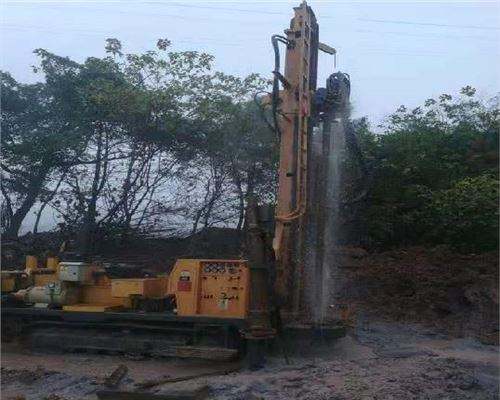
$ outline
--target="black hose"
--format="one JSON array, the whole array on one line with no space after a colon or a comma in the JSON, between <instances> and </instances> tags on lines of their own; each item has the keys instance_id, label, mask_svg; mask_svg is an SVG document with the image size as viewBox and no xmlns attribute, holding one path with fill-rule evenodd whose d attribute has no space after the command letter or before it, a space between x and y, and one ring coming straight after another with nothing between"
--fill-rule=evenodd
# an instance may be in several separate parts
<instances>
[{"instance_id":1,"label":"black hose","mask_svg":"<svg viewBox=\"0 0 500 400\"><path fill-rule=\"evenodd\" d=\"M274 52L275 58L275 62L273 74L274 74L273 82L272 99L272 111L273 117L274 129L280 139L281 133L279 127L277 115L278 111L279 99L279 80L278 75L280 71L280 57L278 41L288 45L288 40L284 37L280 35L272 35L271 40Z\"/></svg>"}]
</instances>

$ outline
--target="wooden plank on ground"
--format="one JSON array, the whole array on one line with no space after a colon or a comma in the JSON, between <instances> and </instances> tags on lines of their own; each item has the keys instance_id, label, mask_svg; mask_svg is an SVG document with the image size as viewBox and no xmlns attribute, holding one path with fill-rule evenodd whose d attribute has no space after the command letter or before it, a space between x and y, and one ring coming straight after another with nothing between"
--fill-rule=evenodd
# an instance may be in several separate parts
<instances>
[{"instance_id":1,"label":"wooden plank on ground","mask_svg":"<svg viewBox=\"0 0 500 400\"><path fill-rule=\"evenodd\" d=\"M106 377L104 381L104 385L108 388L112 388L116 387L126 374L129 368L125 365L121 364L114 370L110 376Z\"/></svg>"},{"instance_id":2,"label":"wooden plank on ground","mask_svg":"<svg viewBox=\"0 0 500 400\"><path fill-rule=\"evenodd\" d=\"M195 374L177 377L172 377L168 376L153 380L149 380L141 382L136 383L135 386L141 389L151 388L152 387L168 383L172 383L190 380L202 377L206 377L220 375L225 375L230 373L239 371L241 369L241 365L233 368L225 370L213 371Z\"/></svg>"}]
</instances>

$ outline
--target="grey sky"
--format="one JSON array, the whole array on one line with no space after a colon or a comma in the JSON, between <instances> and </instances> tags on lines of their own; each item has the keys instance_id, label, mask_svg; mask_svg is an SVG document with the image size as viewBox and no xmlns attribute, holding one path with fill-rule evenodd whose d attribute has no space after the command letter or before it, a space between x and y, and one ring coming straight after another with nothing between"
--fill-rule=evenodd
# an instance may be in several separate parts
<instances>
[{"instance_id":1,"label":"grey sky","mask_svg":"<svg viewBox=\"0 0 500 400\"><path fill-rule=\"evenodd\" d=\"M375 123L402 103L414 107L431 96L446 92L452 93L469 84L479 89L479 93L486 97L498 93L500 84L499 67L500 6L498 2L323 2L313 0L308 3L313 7L320 25L320 40L337 48L339 52L338 69L350 73L353 87L352 97L355 115L368 115ZM37 79L29 67L37 62L31 51L39 47L82 61L86 56L103 56L104 39L108 37L120 38L127 52L138 52L154 48L157 38L168 37L176 50L202 50L215 55L217 69L241 76L255 71L269 77L273 66L273 57L270 42L271 33L280 33L289 23L293 7L300 2L277 2L127 1L123 0L107 1L3 1L1 34L2 56L0 67L10 72L19 80L30 81ZM330 56L320 55L320 85L332 70L333 62Z\"/></svg>"}]
</instances>

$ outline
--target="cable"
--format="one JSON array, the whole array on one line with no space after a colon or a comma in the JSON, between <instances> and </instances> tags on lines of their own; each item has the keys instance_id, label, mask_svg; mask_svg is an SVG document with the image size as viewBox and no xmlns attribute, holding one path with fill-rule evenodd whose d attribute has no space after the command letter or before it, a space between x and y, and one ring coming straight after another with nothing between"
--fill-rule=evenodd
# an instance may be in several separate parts
<instances>
[{"instance_id":1,"label":"cable","mask_svg":"<svg viewBox=\"0 0 500 400\"><path fill-rule=\"evenodd\" d=\"M281 133L279 127L277 115L278 110L279 98L279 78L278 78L280 71L280 57L278 41L279 42L289 45L289 40L285 37L280 35L272 35L271 40L275 56L275 62L273 74L274 74L273 80L272 99L272 110L274 126L274 129L278 137L281 138Z\"/></svg>"},{"instance_id":2,"label":"cable","mask_svg":"<svg viewBox=\"0 0 500 400\"><path fill-rule=\"evenodd\" d=\"M418 22L405 21L395 20L382 20L378 19L359 18L357 19L361 21L381 23L412 25L428 26L443 27L456 28L471 29L494 30L500 30L500 27L487 26L465 25L443 24L432 23Z\"/></svg>"},{"instance_id":3,"label":"cable","mask_svg":"<svg viewBox=\"0 0 500 400\"><path fill-rule=\"evenodd\" d=\"M169 5L179 7L191 8L200 9L207 9L219 11L228 11L233 12L252 13L257 14L276 15L288 15L288 13L282 12L278 12L258 10L240 9L229 8L219 7L205 6L191 5L176 3L170 3L166 5ZM149 3L151 2L146 2Z\"/></svg>"},{"instance_id":4,"label":"cable","mask_svg":"<svg viewBox=\"0 0 500 400\"><path fill-rule=\"evenodd\" d=\"M469 39L491 41L496 43L498 40L492 37L480 36L463 36L455 35L439 34L431 33L427 34L423 33L412 33L392 31L381 31L361 29L356 29L355 32L359 33L382 34L387 34L401 36L423 37L436 38L464 39Z\"/></svg>"}]
</instances>

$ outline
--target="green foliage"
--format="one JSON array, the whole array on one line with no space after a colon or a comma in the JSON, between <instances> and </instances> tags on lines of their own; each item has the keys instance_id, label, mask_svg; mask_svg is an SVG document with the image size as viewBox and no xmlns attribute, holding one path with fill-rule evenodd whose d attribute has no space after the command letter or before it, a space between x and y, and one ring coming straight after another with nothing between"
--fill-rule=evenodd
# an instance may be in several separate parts
<instances>
[{"instance_id":1,"label":"green foliage","mask_svg":"<svg viewBox=\"0 0 500 400\"><path fill-rule=\"evenodd\" d=\"M150 232L158 230L162 224L172 231L171 214L195 232L200 228L220 224L242 228L246 201L255 196L266 202L274 202L277 166L277 141L252 101L253 95L265 89L269 82L254 74L241 78L214 71L212 55L195 51L171 52L169 39L158 39L155 50L137 54L128 54L118 39L108 39L105 46L106 54L103 58L89 57L82 64L38 48L40 83L22 84L5 72L0 72L1 89L2 159L2 224L5 232L15 236L28 213L39 204L38 217L47 203L66 224L90 237L98 231L126 234L131 230ZM498 137L500 112L497 98L487 102L478 100L475 89L467 85L456 98L446 93L412 110L402 106L386 120L381 133L372 132L365 117L352 123L364 157L361 171L349 177L362 183L349 186L354 193L359 186L367 186L367 196L354 194L356 214L360 209L370 243L376 247L387 247L405 244L447 244L464 251L482 251L497 247L498 237Z\"/></svg>"},{"instance_id":2,"label":"green foliage","mask_svg":"<svg viewBox=\"0 0 500 400\"><path fill-rule=\"evenodd\" d=\"M372 182L369 201L364 213L364 218L370 239L376 246L387 246L422 243L447 243L459 248L477 249L490 248L498 236L491 235L496 222L483 223L487 228L473 240L475 230L481 228L468 220L450 231L450 220L446 218L443 209L437 210L438 204L442 204L453 215L460 212L458 206L452 207L450 202L453 195L461 196L459 202L464 202L464 207L471 207L467 218L471 219L475 211L478 222L492 218L491 208L476 207L472 212L473 205L466 206L465 192L463 186L472 187L483 182L484 176L490 176L490 185L498 176L498 149L499 111L496 99L486 103L476 100L474 88L465 87L458 98L445 94L436 99L428 99L423 106L408 111L403 105L390 116L382 127L384 132L380 134L371 133L364 128L358 135L367 161L371 166ZM489 191L490 195L498 197L498 192ZM439 203L438 198L442 202L445 197L448 203ZM477 188L485 191L484 185ZM443 233L444 225L448 233Z\"/></svg>"},{"instance_id":3,"label":"green foliage","mask_svg":"<svg viewBox=\"0 0 500 400\"><path fill-rule=\"evenodd\" d=\"M40 83L28 85L20 83L7 73L0 72L1 95L2 159L1 167L2 175L1 187L2 195L2 225L4 233L8 236L15 236L27 214L36 202L44 195L47 184L76 157L84 146L85 139L80 130L80 126L75 124L68 112L73 104L71 100L72 92L65 92L64 98L56 97L62 86L68 86L66 78L72 72L73 64L61 72L65 79L56 80L49 75L46 84ZM51 70L55 67L51 64L47 66Z\"/></svg>"},{"instance_id":4,"label":"green foliage","mask_svg":"<svg viewBox=\"0 0 500 400\"><path fill-rule=\"evenodd\" d=\"M476 177L466 178L457 182L449 189L437 192L433 196L428 208L429 220L433 222L433 228L429 233L431 240L438 240L450 245L458 246L462 249L468 251L481 250L491 250L496 248L498 244L499 217L498 206L499 192L498 179L490 175L483 175Z\"/></svg>"},{"instance_id":5,"label":"green foliage","mask_svg":"<svg viewBox=\"0 0 500 400\"><path fill-rule=\"evenodd\" d=\"M124 235L134 228L143 232L156 230L175 212L188 220L181 223L207 226L217 223L241 223L247 195L251 192L264 196L273 191L274 175L274 135L263 124L250 103L254 93L263 89L268 83L254 73L243 79L213 70L213 56L195 51L171 52L169 39L158 39L155 49L139 54L128 54L118 39L106 39L104 58L88 57L82 64L40 48L34 51L39 58L39 66L33 69L40 75L40 83L22 84L7 73L1 72L2 115L2 231L15 237L29 212L39 204L37 222L46 205L67 225L82 234L85 248L98 231L122 229Z\"/></svg>"}]
</instances>

